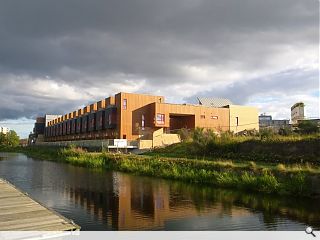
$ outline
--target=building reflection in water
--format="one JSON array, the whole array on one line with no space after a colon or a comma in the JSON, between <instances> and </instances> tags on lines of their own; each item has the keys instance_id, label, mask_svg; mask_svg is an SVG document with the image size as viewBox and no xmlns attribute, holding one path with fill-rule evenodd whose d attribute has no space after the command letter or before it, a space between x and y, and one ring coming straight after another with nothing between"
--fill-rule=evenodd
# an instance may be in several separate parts
<instances>
[{"instance_id":1,"label":"building reflection in water","mask_svg":"<svg viewBox=\"0 0 320 240\"><path fill-rule=\"evenodd\" d=\"M224 211L222 205L212 206L200 210L195 205L188 197L185 199L179 195L179 198L175 197L173 192L170 198L170 185L161 180L153 181L148 178L144 178L132 176L115 172L105 176L110 182L102 187L103 189L96 185L87 186L87 188L71 186L65 186L64 198L68 198L85 209L101 221L105 222L112 230L125 230L162 229L166 220L170 220L195 216L199 216L205 214L215 214L220 217ZM247 210L233 208L231 215L245 215L250 214Z\"/></svg>"}]
</instances>

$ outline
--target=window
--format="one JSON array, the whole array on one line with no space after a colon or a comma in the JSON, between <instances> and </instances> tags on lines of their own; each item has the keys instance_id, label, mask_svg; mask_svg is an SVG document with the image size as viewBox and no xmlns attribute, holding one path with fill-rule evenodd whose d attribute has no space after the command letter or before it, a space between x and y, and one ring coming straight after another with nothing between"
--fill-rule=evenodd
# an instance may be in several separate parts
<instances>
[{"instance_id":1,"label":"window","mask_svg":"<svg viewBox=\"0 0 320 240\"><path fill-rule=\"evenodd\" d=\"M216 119L214 120L218 119L218 116L211 116L211 119Z\"/></svg>"},{"instance_id":2,"label":"window","mask_svg":"<svg viewBox=\"0 0 320 240\"><path fill-rule=\"evenodd\" d=\"M145 117L142 113L142 117L141 120L142 118L141 122L141 126L142 128L140 129L144 130L145 128Z\"/></svg>"},{"instance_id":3,"label":"window","mask_svg":"<svg viewBox=\"0 0 320 240\"><path fill-rule=\"evenodd\" d=\"M165 114L160 114L158 113L156 117L156 124L163 125L165 124Z\"/></svg>"},{"instance_id":4,"label":"window","mask_svg":"<svg viewBox=\"0 0 320 240\"><path fill-rule=\"evenodd\" d=\"M201 119L205 119L205 115L200 115L200 117Z\"/></svg>"},{"instance_id":5,"label":"window","mask_svg":"<svg viewBox=\"0 0 320 240\"><path fill-rule=\"evenodd\" d=\"M127 99L123 99L123 109L126 110L127 108Z\"/></svg>"},{"instance_id":6,"label":"window","mask_svg":"<svg viewBox=\"0 0 320 240\"><path fill-rule=\"evenodd\" d=\"M100 116L99 119L99 127L102 127L102 116Z\"/></svg>"},{"instance_id":7,"label":"window","mask_svg":"<svg viewBox=\"0 0 320 240\"><path fill-rule=\"evenodd\" d=\"M108 116L108 125L111 125L112 123L112 117L110 113Z\"/></svg>"},{"instance_id":8,"label":"window","mask_svg":"<svg viewBox=\"0 0 320 240\"><path fill-rule=\"evenodd\" d=\"M83 128L85 131L87 127L87 120L85 119L83 119L83 125L84 123Z\"/></svg>"}]
</instances>

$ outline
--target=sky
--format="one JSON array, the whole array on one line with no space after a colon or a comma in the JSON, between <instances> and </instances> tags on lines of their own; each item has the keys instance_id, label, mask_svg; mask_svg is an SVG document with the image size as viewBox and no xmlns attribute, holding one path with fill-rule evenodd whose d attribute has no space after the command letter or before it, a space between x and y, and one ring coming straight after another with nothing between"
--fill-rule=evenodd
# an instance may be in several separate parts
<instances>
[{"instance_id":1,"label":"sky","mask_svg":"<svg viewBox=\"0 0 320 240\"><path fill-rule=\"evenodd\" d=\"M165 96L167 102L180 103L192 102L198 96L230 98L233 103L259 107L259 113L271 114L274 119L290 119L290 107L297 102L302 101L306 104L305 112L307 117L319 117L319 0L311 0L160 0L66 0L62 1L44 0L0 0L0 126L6 126L17 131L21 137L26 137L33 128L34 119L45 114L64 114L119 92L145 93Z\"/></svg>"}]
</instances>

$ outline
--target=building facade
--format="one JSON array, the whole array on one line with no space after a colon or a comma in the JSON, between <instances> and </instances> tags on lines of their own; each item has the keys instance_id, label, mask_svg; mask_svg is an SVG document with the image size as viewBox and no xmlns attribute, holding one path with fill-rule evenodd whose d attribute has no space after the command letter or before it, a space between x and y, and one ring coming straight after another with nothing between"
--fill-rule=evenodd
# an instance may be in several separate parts
<instances>
[{"instance_id":1,"label":"building facade","mask_svg":"<svg viewBox=\"0 0 320 240\"><path fill-rule=\"evenodd\" d=\"M169 137L178 130L183 128L192 129L199 127L211 129L217 132L226 131L238 132L247 129L259 129L258 118L258 112L256 108L243 106L229 105L222 107L211 107L200 105L165 103L165 98L160 96L126 93L122 92L98 102L59 117L48 122L48 126L45 127L45 142L102 139L154 140L157 137L163 141L163 136Z\"/></svg>"},{"instance_id":2,"label":"building facade","mask_svg":"<svg viewBox=\"0 0 320 240\"><path fill-rule=\"evenodd\" d=\"M290 127L289 120L273 120L271 115L266 115L262 114L260 115L259 116L259 129L270 129L274 132L278 133L281 128L285 128Z\"/></svg>"},{"instance_id":3,"label":"building facade","mask_svg":"<svg viewBox=\"0 0 320 240\"><path fill-rule=\"evenodd\" d=\"M0 133L7 134L9 132L9 128L5 127L0 127Z\"/></svg>"},{"instance_id":4,"label":"building facade","mask_svg":"<svg viewBox=\"0 0 320 240\"><path fill-rule=\"evenodd\" d=\"M295 104L291 107L291 120L292 124L297 124L299 120L303 120L305 118L304 113L304 105L305 107L304 103L300 102Z\"/></svg>"}]
</instances>

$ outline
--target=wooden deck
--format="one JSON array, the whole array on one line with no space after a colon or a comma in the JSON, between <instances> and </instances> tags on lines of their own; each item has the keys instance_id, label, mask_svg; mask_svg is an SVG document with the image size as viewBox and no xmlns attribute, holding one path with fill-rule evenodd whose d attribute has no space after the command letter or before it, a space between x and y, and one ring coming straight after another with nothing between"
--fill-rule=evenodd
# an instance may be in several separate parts
<instances>
[{"instance_id":1,"label":"wooden deck","mask_svg":"<svg viewBox=\"0 0 320 240\"><path fill-rule=\"evenodd\" d=\"M81 229L80 227L71 221L41 205L41 204L33 200L28 196L19 190L9 183L5 181L0 178L0 231L73 231Z\"/></svg>"}]
</instances>

